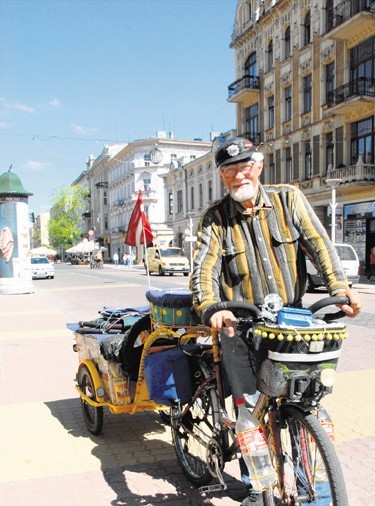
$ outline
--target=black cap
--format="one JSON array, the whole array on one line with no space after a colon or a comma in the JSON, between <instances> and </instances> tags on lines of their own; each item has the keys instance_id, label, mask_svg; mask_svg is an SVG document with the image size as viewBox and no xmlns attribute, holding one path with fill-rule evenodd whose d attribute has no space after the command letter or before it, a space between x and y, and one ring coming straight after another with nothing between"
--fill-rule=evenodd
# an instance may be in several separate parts
<instances>
[{"instance_id":1,"label":"black cap","mask_svg":"<svg viewBox=\"0 0 375 506\"><path fill-rule=\"evenodd\" d=\"M218 168L227 165L250 159L256 151L251 141L247 139L239 137L231 137L224 143L220 146L216 152L215 157L215 162Z\"/></svg>"}]
</instances>

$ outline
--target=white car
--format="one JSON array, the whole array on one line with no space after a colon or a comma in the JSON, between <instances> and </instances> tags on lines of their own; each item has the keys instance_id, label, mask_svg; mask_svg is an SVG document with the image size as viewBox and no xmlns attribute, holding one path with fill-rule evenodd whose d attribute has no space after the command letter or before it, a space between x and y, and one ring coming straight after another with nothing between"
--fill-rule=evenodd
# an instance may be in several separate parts
<instances>
[{"instance_id":1,"label":"white car","mask_svg":"<svg viewBox=\"0 0 375 506\"><path fill-rule=\"evenodd\" d=\"M356 252L350 244L344 243L336 243L335 247L348 280L348 283L350 287L359 281L359 275L360 263ZM307 292L313 292L315 289L324 285L323 281L316 269L308 258L306 258L307 274Z\"/></svg>"},{"instance_id":2,"label":"white car","mask_svg":"<svg viewBox=\"0 0 375 506\"><path fill-rule=\"evenodd\" d=\"M31 257L31 265L32 279L36 279L47 278L53 279L55 274L54 266L50 262L47 257Z\"/></svg>"}]
</instances>

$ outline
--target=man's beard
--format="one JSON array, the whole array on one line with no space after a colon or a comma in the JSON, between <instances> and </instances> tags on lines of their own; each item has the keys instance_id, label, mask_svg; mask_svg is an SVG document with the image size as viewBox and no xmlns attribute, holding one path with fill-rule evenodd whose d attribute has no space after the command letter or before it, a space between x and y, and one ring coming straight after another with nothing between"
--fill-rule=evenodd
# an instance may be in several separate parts
<instances>
[{"instance_id":1,"label":"man's beard","mask_svg":"<svg viewBox=\"0 0 375 506\"><path fill-rule=\"evenodd\" d=\"M232 188L230 192L231 197L236 201L238 202L242 202L250 200L255 196L257 190L253 185L252 183L247 183L247 184Z\"/></svg>"}]
</instances>

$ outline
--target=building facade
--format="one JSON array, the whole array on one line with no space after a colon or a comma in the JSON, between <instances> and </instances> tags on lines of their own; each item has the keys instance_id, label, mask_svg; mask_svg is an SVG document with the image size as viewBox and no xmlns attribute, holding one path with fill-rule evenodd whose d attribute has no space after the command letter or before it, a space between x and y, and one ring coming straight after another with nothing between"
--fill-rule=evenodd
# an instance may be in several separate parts
<instances>
[{"instance_id":1,"label":"building facade","mask_svg":"<svg viewBox=\"0 0 375 506\"><path fill-rule=\"evenodd\" d=\"M375 244L375 0L238 0L231 46L235 51L236 80L228 86L228 101L236 105L237 132L255 142L265 155L265 169L262 176L265 183L287 182L299 186L307 197L327 229L334 229L336 242L349 242L354 246L365 269L371 246ZM335 192L337 203L333 213L330 204Z\"/></svg>"},{"instance_id":2,"label":"building facade","mask_svg":"<svg viewBox=\"0 0 375 506\"><path fill-rule=\"evenodd\" d=\"M110 237L109 252L112 256L116 251L121 257L124 252L131 253L130 247L124 244L124 240L132 212L137 199L139 190L142 191L144 210L150 222L154 236L154 244L165 246L175 243L173 231L166 222L165 205L165 195L163 181L163 175L169 171L171 167L175 168L202 156L210 150L212 144L199 140L189 141L174 139L172 134L167 135L165 131L159 131L154 138L131 142L110 159L107 165L108 173L109 205L109 219L111 231ZM137 252L133 251L137 256L137 262L142 258L142 247Z\"/></svg>"}]
</instances>

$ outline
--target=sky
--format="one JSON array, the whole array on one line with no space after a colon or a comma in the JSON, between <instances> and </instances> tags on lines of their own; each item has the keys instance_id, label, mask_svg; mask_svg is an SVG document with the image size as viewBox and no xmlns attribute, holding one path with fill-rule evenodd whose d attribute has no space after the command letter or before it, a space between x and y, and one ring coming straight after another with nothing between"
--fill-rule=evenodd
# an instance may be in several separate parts
<instances>
[{"instance_id":1,"label":"sky","mask_svg":"<svg viewBox=\"0 0 375 506\"><path fill-rule=\"evenodd\" d=\"M237 0L0 0L0 175L10 169L20 178L24 188L34 194L29 199L29 210L39 214L42 207L51 205L53 197L63 187L72 183L86 168L86 161L91 154L96 158L107 144L115 144L153 137L158 130L173 131L176 139L191 140L195 138L209 139L210 131L224 132L235 127L235 105L227 102L227 88L235 79L234 50L229 47L234 24Z\"/></svg>"}]
</instances>

